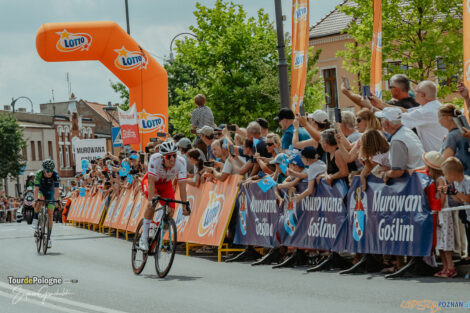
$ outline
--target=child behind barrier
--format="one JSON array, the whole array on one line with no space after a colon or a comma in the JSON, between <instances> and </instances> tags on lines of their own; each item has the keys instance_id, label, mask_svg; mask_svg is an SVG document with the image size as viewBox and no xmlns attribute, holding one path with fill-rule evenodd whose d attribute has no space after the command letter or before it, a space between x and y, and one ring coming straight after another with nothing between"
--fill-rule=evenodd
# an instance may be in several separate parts
<instances>
[{"instance_id":1,"label":"child behind barrier","mask_svg":"<svg viewBox=\"0 0 470 313\"><path fill-rule=\"evenodd\" d=\"M313 195L314 191L314 187L317 176L324 174L326 170L326 164L322 161L318 159L318 155L316 150L312 145L303 149L301 153L302 161L304 164L308 166L307 172L308 176L308 187L305 191L300 194L295 194L293 201L298 203L302 199L310 195Z\"/></svg>"},{"instance_id":2,"label":"child behind barrier","mask_svg":"<svg viewBox=\"0 0 470 313\"><path fill-rule=\"evenodd\" d=\"M452 213L439 211L438 215L437 238L436 250L438 250L442 261L443 266L442 270L434 274L435 277L442 277L445 278L457 276L452 259L452 252L454 248L454 228L453 224ZM447 185L447 183L441 169L442 164L444 160L441 154L436 151L431 151L423 154L423 158L427 172L428 172L430 177L435 181L437 191L437 196L440 200L440 207L443 209L448 207L447 195L442 192L443 187Z\"/></svg>"},{"instance_id":3,"label":"child behind barrier","mask_svg":"<svg viewBox=\"0 0 470 313\"><path fill-rule=\"evenodd\" d=\"M442 165L442 170L449 185L443 187L443 192L448 194L461 205L470 204L470 176L465 175L463 165L461 161L455 157L448 157ZM459 216L465 227L467 240L467 260L470 260L470 210L459 210Z\"/></svg>"},{"instance_id":4,"label":"child behind barrier","mask_svg":"<svg viewBox=\"0 0 470 313\"><path fill-rule=\"evenodd\" d=\"M389 150L389 144L384 136L377 130L373 129L369 129L362 135L361 139L362 143L359 155L365 164L360 174L363 190L366 190L366 177L371 173L380 178L383 178L383 172L390 169L390 164L388 152Z\"/></svg>"}]
</instances>

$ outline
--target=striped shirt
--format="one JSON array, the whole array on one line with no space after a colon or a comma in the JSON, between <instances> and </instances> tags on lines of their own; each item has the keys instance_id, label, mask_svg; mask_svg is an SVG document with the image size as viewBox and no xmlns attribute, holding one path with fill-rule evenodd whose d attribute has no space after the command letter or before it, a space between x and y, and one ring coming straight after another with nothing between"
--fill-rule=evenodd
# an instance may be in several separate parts
<instances>
[{"instance_id":1,"label":"striped shirt","mask_svg":"<svg viewBox=\"0 0 470 313\"><path fill-rule=\"evenodd\" d=\"M191 125L199 129L200 129L205 126L209 126L215 128L216 126L214 122L214 119L213 114L211 110L208 106L204 106L194 109L191 115Z\"/></svg>"}]
</instances>

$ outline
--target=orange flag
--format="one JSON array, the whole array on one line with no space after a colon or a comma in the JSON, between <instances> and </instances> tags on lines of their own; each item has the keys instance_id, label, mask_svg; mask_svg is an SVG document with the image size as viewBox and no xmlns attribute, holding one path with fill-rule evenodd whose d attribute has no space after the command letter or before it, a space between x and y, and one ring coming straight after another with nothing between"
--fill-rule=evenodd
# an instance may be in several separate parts
<instances>
[{"instance_id":1,"label":"orange flag","mask_svg":"<svg viewBox=\"0 0 470 313\"><path fill-rule=\"evenodd\" d=\"M470 1L466 0L463 0L463 59L464 68L463 71L464 75L463 76L463 81L466 87L470 90ZM469 116L469 112L467 112L467 116Z\"/></svg>"},{"instance_id":2,"label":"orange flag","mask_svg":"<svg viewBox=\"0 0 470 313\"><path fill-rule=\"evenodd\" d=\"M309 0L293 0L292 13L292 42L291 65L291 109L295 114L299 113L299 109L303 104L303 98L305 90L308 58L309 36Z\"/></svg>"},{"instance_id":3,"label":"orange flag","mask_svg":"<svg viewBox=\"0 0 470 313\"><path fill-rule=\"evenodd\" d=\"M382 0L373 0L373 28L372 51L371 65L370 82L371 94L372 94L379 98L382 98Z\"/></svg>"}]
</instances>

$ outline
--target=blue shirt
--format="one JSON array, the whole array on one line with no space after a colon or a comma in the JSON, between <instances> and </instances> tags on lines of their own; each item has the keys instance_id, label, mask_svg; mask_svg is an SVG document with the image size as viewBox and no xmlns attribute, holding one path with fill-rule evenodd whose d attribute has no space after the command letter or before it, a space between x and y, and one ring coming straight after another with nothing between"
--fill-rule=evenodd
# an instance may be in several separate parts
<instances>
[{"instance_id":1,"label":"blue shirt","mask_svg":"<svg viewBox=\"0 0 470 313\"><path fill-rule=\"evenodd\" d=\"M282 149L284 150L289 149L289 148L292 144L292 140L294 132L294 128L291 124L284 132L282 138ZM299 137L299 141L304 141L312 138L310 136L308 133L304 128L300 127L299 126L299 131L298 135Z\"/></svg>"}]
</instances>

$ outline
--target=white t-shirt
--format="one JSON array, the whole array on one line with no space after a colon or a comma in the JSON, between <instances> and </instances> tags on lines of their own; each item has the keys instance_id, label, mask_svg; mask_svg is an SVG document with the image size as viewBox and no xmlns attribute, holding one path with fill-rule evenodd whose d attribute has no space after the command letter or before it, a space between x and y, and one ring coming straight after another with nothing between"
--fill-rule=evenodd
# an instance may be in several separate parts
<instances>
[{"instance_id":1,"label":"white t-shirt","mask_svg":"<svg viewBox=\"0 0 470 313\"><path fill-rule=\"evenodd\" d=\"M155 176L156 181L162 183L167 182L172 180L177 176L178 180L185 179L187 176L186 166L186 162L184 158L178 155L174 167L168 170L163 166L163 162L164 156L159 153L154 153L150 158L148 168L149 175Z\"/></svg>"},{"instance_id":2,"label":"white t-shirt","mask_svg":"<svg viewBox=\"0 0 470 313\"><path fill-rule=\"evenodd\" d=\"M326 171L326 165L323 161L319 160L317 160L309 166L306 170L308 174L308 181L315 180L317 176L325 173Z\"/></svg>"},{"instance_id":3,"label":"white t-shirt","mask_svg":"<svg viewBox=\"0 0 470 313\"><path fill-rule=\"evenodd\" d=\"M454 182L455 189L459 192L464 193L462 194L469 195L470 193L470 176L465 175L463 180L460 182ZM470 209L468 209L467 211L466 209L467 221L470 222ZM468 204L470 203L466 203L464 204Z\"/></svg>"}]
</instances>

